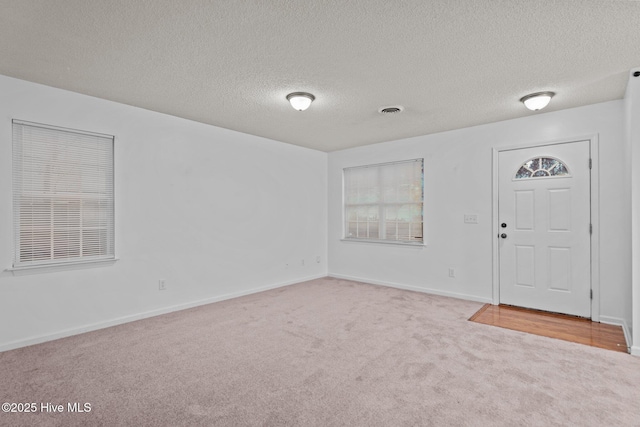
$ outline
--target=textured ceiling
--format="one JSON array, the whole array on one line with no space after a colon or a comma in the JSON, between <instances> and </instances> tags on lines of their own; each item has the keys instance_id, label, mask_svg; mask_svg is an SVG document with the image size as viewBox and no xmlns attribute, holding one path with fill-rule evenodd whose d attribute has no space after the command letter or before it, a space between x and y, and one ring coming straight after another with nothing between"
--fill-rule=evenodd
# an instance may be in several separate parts
<instances>
[{"instance_id":1,"label":"textured ceiling","mask_svg":"<svg viewBox=\"0 0 640 427\"><path fill-rule=\"evenodd\" d=\"M172 0L0 0L0 74L40 83L306 147L328 151L493 122L532 114L517 100L525 94L548 89L558 93L545 112L622 98L630 69L640 65L640 1L435 0L313 0L178 1ZM305 113L293 110L284 97L292 91L309 91L317 98ZM404 113L382 115L377 112L381 106L404 105Z\"/></svg>"}]
</instances>

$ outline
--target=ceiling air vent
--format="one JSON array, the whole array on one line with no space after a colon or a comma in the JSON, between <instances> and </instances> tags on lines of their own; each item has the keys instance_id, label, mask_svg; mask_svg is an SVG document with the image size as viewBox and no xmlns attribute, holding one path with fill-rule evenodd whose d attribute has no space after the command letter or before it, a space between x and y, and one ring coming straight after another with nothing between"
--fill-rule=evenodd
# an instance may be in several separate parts
<instances>
[{"instance_id":1,"label":"ceiling air vent","mask_svg":"<svg viewBox=\"0 0 640 427\"><path fill-rule=\"evenodd\" d=\"M390 106L388 107L381 107L378 111L379 113L384 114L396 114L402 112L405 108L401 106Z\"/></svg>"}]
</instances>

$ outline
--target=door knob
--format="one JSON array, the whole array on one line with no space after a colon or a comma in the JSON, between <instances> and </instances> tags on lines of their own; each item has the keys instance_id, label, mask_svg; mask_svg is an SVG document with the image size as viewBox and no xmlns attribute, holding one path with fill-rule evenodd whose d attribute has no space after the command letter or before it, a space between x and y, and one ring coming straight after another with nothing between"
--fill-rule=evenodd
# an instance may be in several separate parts
<instances>
[{"instance_id":1,"label":"door knob","mask_svg":"<svg viewBox=\"0 0 640 427\"><path fill-rule=\"evenodd\" d=\"M507 234L505 233L503 233L499 236L504 239L507 238Z\"/></svg>"},{"instance_id":2,"label":"door knob","mask_svg":"<svg viewBox=\"0 0 640 427\"><path fill-rule=\"evenodd\" d=\"M502 228L506 228L507 226L507 224L506 223L502 223L501 226Z\"/></svg>"}]
</instances>

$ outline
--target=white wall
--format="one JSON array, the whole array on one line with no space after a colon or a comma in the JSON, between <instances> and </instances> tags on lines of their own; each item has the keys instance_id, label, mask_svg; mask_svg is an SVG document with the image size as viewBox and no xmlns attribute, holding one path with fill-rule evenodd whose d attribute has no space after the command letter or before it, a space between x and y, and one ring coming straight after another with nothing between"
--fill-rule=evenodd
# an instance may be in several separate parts
<instances>
[{"instance_id":1,"label":"white wall","mask_svg":"<svg viewBox=\"0 0 640 427\"><path fill-rule=\"evenodd\" d=\"M116 256L121 259L113 266L17 276L5 271L0 272L0 351L191 305L327 275L326 223L326 170L327 154L48 87L0 76L0 201L0 270L10 267L12 262L11 118L115 135L116 223ZM158 291L158 279L165 279L168 287L166 291Z\"/></svg>"},{"instance_id":2,"label":"white wall","mask_svg":"<svg viewBox=\"0 0 640 427\"><path fill-rule=\"evenodd\" d=\"M329 202L329 275L351 278L487 302L492 302L492 148L576 138L595 135L599 137L600 223L594 226L600 237L600 259L595 260L600 269L600 320L618 323L631 322L630 189L623 126L623 100L556 112L536 114L523 118L431 135L329 153ZM420 249L389 245L342 242L342 169L345 167L421 157L425 159L425 230L426 247ZM464 213L479 214L479 225L463 224ZM456 278L448 278L448 267L455 268Z\"/></svg>"},{"instance_id":3,"label":"white wall","mask_svg":"<svg viewBox=\"0 0 640 427\"><path fill-rule=\"evenodd\" d=\"M437 134L346 150L327 154L27 82L0 76L0 198L6 202L0 204L0 270L11 266L12 256L11 169L11 118L116 135L116 253L120 259L114 266L18 276L0 271L0 351L180 308L328 274L488 302L492 301L492 148L599 135L600 223L596 225L600 239L600 315L603 320L631 323L633 309L636 341L640 342L640 280L635 280L632 309L631 278L631 225L630 134L632 127L635 162L640 161L638 120L626 119L640 114L640 84L622 100ZM342 242L342 167L425 157L425 213L427 246L422 249ZM479 225L463 224L464 213L479 214ZM166 278L168 290L159 292L157 280ZM456 279L448 278L448 267L456 268ZM640 187L634 187L634 197L640 200Z\"/></svg>"},{"instance_id":4,"label":"white wall","mask_svg":"<svg viewBox=\"0 0 640 427\"><path fill-rule=\"evenodd\" d=\"M633 339L632 354L640 356L640 168L636 166L640 163L640 77L634 77L633 72L640 72L640 68L631 70L625 98L625 126L628 144L631 150L630 163L636 167L631 167L632 199L633 257L632 273L633 277L632 294L633 314L632 333Z\"/></svg>"}]
</instances>

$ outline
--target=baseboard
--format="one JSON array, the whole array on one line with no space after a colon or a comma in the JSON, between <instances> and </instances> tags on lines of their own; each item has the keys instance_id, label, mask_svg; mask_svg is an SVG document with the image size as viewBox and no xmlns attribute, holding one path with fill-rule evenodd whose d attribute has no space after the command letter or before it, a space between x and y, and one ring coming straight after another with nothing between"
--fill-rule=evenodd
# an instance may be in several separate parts
<instances>
[{"instance_id":1,"label":"baseboard","mask_svg":"<svg viewBox=\"0 0 640 427\"><path fill-rule=\"evenodd\" d=\"M621 326L623 330L624 335L628 350L632 355L633 353L632 340L630 331L626 322L624 319L613 317L600 315L598 322L602 323L619 326Z\"/></svg>"},{"instance_id":2,"label":"baseboard","mask_svg":"<svg viewBox=\"0 0 640 427\"><path fill-rule=\"evenodd\" d=\"M630 354L636 356L640 356L640 346L632 346L630 352Z\"/></svg>"},{"instance_id":3,"label":"baseboard","mask_svg":"<svg viewBox=\"0 0 640 427\"><path fill-rule=\"evenodd\" d=\"M294 280L267 285L247 290L213 297L180 304L121 317L52 333L5 343L0 345L0 352L11 350L88 332L161 315L182 310L226 300L274 289L291 285L311 280L327 277L326 274L321 275L304 277Z\"/></svg>"},{"instance_id":4,"label":"baseboard","mask_svg":"<svg viewBox=\"0 0 640 427\"><path fill-rule=\"evenodd\" d=\"M459 299L474 301L484 303L492 303L492 298L486 298L473 295L451 292L438 290L429 288L425 288L391 282L375 280L370 279L338 274L329 273L329 277L347 280L349 280L390 287L407 290L436 295L456 298Z\"/></svg>"}]
</instances>

